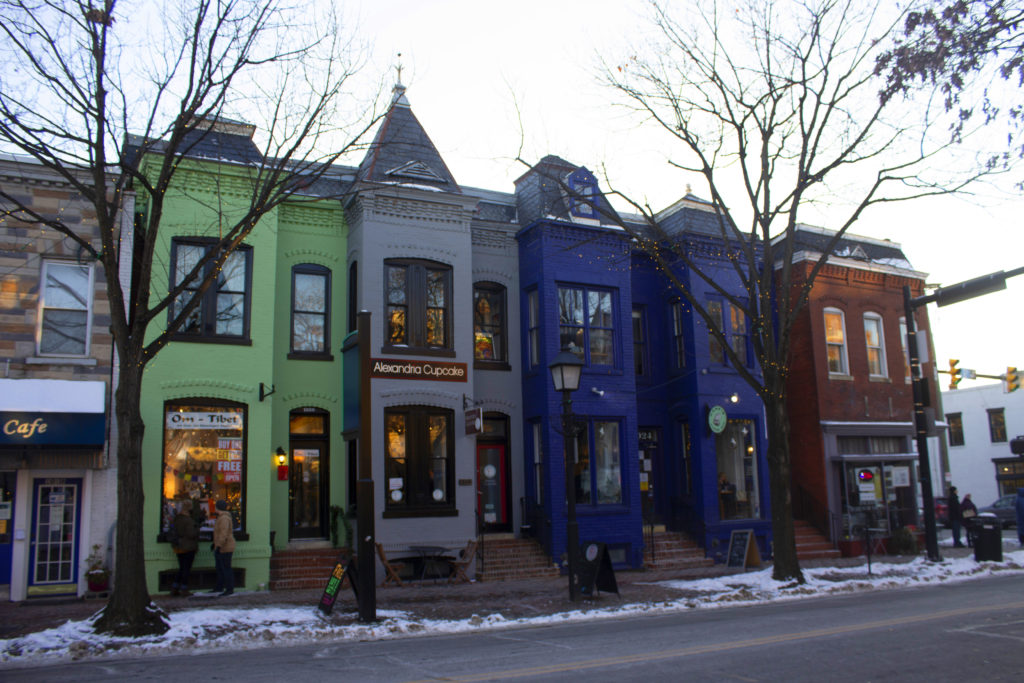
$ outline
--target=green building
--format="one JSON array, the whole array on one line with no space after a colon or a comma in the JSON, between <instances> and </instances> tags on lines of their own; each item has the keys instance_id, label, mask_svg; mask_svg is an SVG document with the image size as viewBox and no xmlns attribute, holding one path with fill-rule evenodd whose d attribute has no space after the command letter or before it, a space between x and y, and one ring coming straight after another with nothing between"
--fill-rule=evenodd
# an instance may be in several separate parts
<instances>
[{"instance_id":1,"label":"green building","mask_svg":"<svg viewBox=\"0 0 1024 683\"><path fill-rule=\"evenodd\" d=\"M145 520L147 583L153 591L168 590L177 563L165 531L183 500L190 499L201 526L200 547L193 566L193 587L212 587L214 560L209 544L217 499L226 499L234 517L237 546L233 558L237 587L252 590L267 586L273 548L329 546L331 506L347 506L347 470L341 438L341 342L346 330L345 299L346 226L339 196L347 180L342 169L269 212L225 264L215 284L204 293L201 304L147 368L143 383ZM249 206L252 188L249 173L261 155L252 140L254 126L220 121L212 124L191 149L166 197L151 296L158 299L195 266L214 238ZM140 195L137 211L144 214L148 204Z\"/></svg>"}]
</instances>

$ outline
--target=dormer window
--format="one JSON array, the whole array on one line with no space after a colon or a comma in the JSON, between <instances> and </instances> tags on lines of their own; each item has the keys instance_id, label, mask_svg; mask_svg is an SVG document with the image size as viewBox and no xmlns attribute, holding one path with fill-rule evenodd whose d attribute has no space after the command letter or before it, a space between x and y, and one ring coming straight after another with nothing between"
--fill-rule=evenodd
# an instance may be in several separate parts
<instances>
[{"instance_id":1,"label":"dormer window","mask_svg":"<svg viewBox=\"0 0 1024 683\"><path fill-rule=\"evenodd\" d=\"M596 213L594 204L596 197L596 188L592 183L580 181L572 183L573 198L572 196L573 214L580 217L589 218L595 217Z\"/></svg>"}]
</instances>

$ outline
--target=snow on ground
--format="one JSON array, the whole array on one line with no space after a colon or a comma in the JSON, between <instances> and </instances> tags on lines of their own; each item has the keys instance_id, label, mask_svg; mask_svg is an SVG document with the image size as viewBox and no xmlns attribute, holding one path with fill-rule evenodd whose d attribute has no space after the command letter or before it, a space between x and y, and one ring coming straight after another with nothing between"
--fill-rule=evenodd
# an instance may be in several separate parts
<instances>
[{"instance_id":1,"label":"snow on ground","mask_svg":"<svg viewBox=\"0 0 1024 683\"><path fill-rule=\"evenodd\" d=\"M373 640L414 635L437 635L658 613L785 601L828 595L969 580L988 576L1024 573L1024 550L1004 552L1003 563L977 562L971 556L932 563L921 557L906 563L873 562L869 576L866 564L850 567L827 567L804 569L805 584L778 582L771 579L771 569L713 578L662 583L681 591L680 598L654 603L638 603L512 620L495 615L457 620L422 620L402 612L379 610L377 624L334 624L311 607L193 608L169 613L170 629L160 637L118 638L93 634L90 620L70 621L60 627L0 642L0 667L26 666L89 658L135 656L258 648L274 644L295 644L340 640Z\"/></svg>"}]
</instances>

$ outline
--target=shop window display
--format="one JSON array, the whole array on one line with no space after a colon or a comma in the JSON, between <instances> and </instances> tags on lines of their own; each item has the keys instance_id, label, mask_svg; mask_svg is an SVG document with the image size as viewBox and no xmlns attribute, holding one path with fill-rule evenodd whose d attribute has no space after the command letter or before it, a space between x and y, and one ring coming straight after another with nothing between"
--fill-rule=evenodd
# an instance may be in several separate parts
<instances>
[{"instance_id":1,"label":"shop window display","mask_svg":"<svg viewBox=\"0 0 1024 683\"><path fill-rule=\"evenodd\" d=\"M454 483L454 432L452 411L424 407L390 408L385 413L385 436L386 506L389 513L430 514L442 514L455 508Z\"/></svg>"},{"instance_id":2,"label":"shop window display","mask_svg":"<svg viewBox=\"0 0 1024 683\"><path fill-rule=\"evenodd\" d=\"M718 474L719 504L720 517L724 520L735 519L760 519L761 515L754 424L752 420L729 420L724 430L716 438L716 455Z\"/></svg>"},{"instance_id":3,"label":"shop window display","mask_svg":"<svg viewBox=\"0 0 1024 683\"><path fill-rule=\"evenodd\" d=\"M165 406L161 533L168 529L181 502L187 499L193 501L193 514L201 525L201 531L211 533L216 514L215 505L217 500L226 500L235 520L235 529L240 531L244 489L242 484L245 470L245 408L232 404L216 404L176 403Z\"/></svg>"}]
</instances>

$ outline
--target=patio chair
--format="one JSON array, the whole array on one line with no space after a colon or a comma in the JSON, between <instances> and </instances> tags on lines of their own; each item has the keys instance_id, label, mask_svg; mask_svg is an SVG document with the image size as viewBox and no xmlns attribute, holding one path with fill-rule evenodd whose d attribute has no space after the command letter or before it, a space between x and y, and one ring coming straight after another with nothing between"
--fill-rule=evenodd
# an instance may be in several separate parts
<instances>
[{"instance_id":1,"label":"patio chair","mask_svg":"<svg viewBox=\"0 0 1024 683\"><path fill-rule=\"evenodd\" d=\"M477 539L472 539L467 542L466 547L460 551L459 558L450 561L450 569L449 582L453 583L469 582L470 580L465 571L475 559L477 543Z\"/></svg>"},{"instance_id":2,"label":"patio chair","mask_svg":"<svg viewBox=\"0 0 1024 683\"><path fill-rule=\"evenodd\" d=\"M402 587L403 583L397 572L404 567L404 563L400 562L389 562L386 554L381 543L375 543L377 554L385 570L385 578L380 587L384 587L393 582L396 586Z\"/></svg>"}]
</instances>

